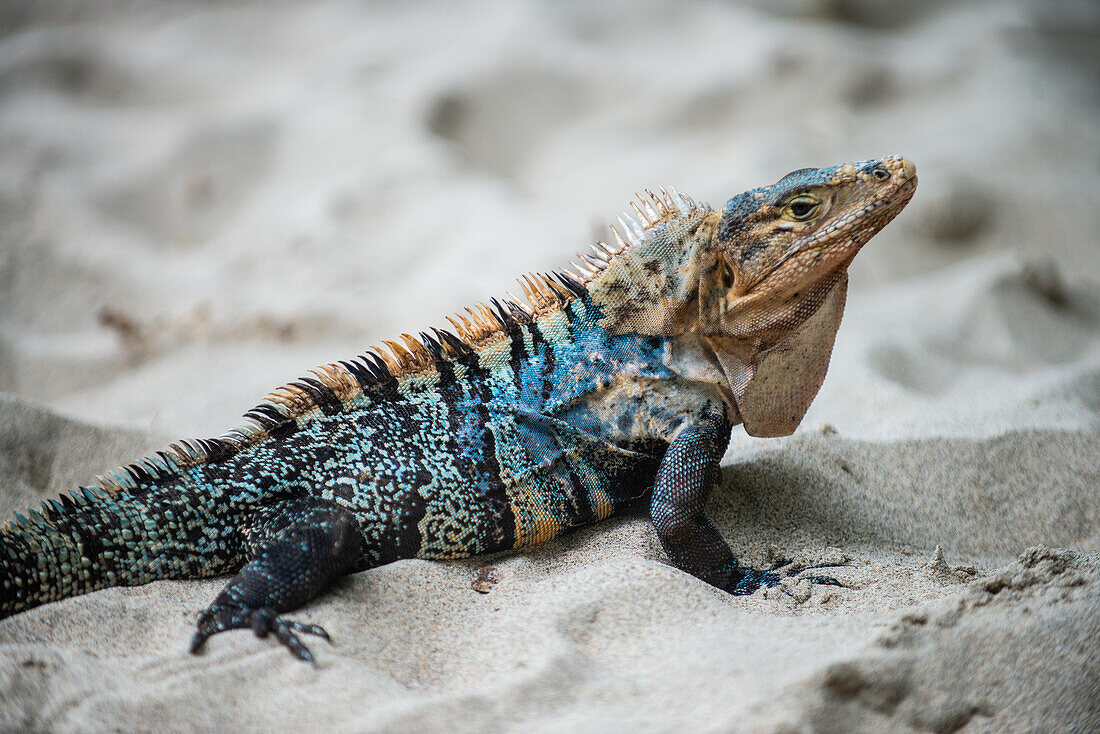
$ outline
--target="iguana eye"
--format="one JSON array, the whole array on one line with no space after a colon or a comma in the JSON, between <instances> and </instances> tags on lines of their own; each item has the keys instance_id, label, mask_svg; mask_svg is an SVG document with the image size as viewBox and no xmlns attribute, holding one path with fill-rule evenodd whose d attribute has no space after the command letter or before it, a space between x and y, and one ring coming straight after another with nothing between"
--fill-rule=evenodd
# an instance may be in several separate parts
<instances>
[{"instance_id":1,"label":"iguana eye","mask_svg":"<svg viewBox=\"0 0 1100 734\"><path fill-rule=\"evenodd\" d=\"M803 194L795 197L786 205L786 213L792 218L799 221L804 221L810 219L815 216L820 207L821 201L815 196L807 194Z\"/></svg>"}]
</instances>

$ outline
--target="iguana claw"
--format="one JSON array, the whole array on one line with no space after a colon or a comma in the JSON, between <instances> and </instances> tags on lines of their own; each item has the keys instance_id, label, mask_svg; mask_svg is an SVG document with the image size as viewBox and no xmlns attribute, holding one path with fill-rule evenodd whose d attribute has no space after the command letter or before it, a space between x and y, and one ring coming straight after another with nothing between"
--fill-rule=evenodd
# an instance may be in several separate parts
<instances>
[{"instance_id":1,"label":"iguana claw","mask_svg":"<svg viewBox=\"0 0 1100 734\"><path fill-rule=\"evenodd\" d=\"M270 609L249 610L222 608L215 610L207 610L199 618L198 629L191 639L190 652L196 655L208 638L219 633L234 629L251 629L257 637L264 638L271 633L297 658L314 664L315 660L309 648L298 638L298 633L318 636L332 644L331 637L322 626L303 623L279 617L275 611Z\"/></svg>"}]
</instances>

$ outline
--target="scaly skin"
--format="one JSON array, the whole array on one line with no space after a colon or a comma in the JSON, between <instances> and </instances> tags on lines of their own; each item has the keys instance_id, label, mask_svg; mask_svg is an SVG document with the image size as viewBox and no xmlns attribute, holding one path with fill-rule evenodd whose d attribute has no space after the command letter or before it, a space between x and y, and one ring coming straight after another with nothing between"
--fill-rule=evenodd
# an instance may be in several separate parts
<instances>
[{"instance_id":1,"label":"scaly skin","mask_svg":"<svg viewBox=\"0 0 1100 734\"><path fill-rule=\"evenodd\" d=\"M524 277L529 304L495 302L452 320L458 334L437 330L314 371L313 376L280 388L246 415L247 423L217 439L181 443L26 513L0 531L0 616L105 587L238 572L199 619L193 652L212 634L239 627L274 634L299 658L313 660L297 633L327 634L280 616L317 596L334 578L404 558L458 558L540 543L576 526L600 520L647 496L657 533L674 565L730 593L749 593L780 576L742 566L702 512L733 426L742 423L753 436L787 435L795 429L821 384L844 305L847 266L863 244L905 207L916 185L914 169L905 159L893 157L836 167L796 171L773 185L740 194L718 212L675 193L643 198L611 246L602 244L571 273Z\"/></svg>"}]
</instances>

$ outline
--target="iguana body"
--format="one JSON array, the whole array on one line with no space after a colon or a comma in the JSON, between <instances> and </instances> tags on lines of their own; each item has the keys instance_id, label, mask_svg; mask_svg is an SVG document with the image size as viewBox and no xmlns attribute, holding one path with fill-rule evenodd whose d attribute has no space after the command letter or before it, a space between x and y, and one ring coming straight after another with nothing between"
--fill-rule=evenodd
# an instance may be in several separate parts
<instances>
[{"instance_id":1,"label":"iguana body","mask_svg":"<svg viewBox=\"0 0 1100 734\"><path fill-rule=\"evenodd\" d=\"M313 659L294 632L325 633L280 617L320 593L335 577L405 558L457 558L540 543L572 527L601 520L648 495L656 530L675 565L731 593L748 593L778 577L741 566L702 512L733 426L742 422L753 436L792 433L821 384L844 303L847 265L861 246L904 207L917 184L912 163L892 157L844 166L796 171L774 185L740 194L718 212L675 193L645 198L612 246L602 245L572 273L522 280L530 305L496 301L452 322L457 330L403 338L277 390L245 416L249 423L217 439L181 443L17 517L0 532L0 616L109 586L143 584L157 579L205 577L239 571L200 619L192 650L212 634L237 627L275 633L298 657Z\"/></svg>"}]
</instances>

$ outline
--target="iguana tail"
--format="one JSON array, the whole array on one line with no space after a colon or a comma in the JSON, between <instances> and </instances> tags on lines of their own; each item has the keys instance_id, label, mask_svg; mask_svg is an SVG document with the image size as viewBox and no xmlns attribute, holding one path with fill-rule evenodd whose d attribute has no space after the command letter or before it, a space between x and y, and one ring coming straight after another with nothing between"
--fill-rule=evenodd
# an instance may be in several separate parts
<instances>
[{"instance_id":1,"label":"iguana tail","mask_svg":"<svg viewBox=\"0 0 1100 734\"><path fill-rule=\"evenodd\" d=\"M217 438L183 440L129 465L97 477L95 486L87 486L15 515L13 520L0 525L0 619L42 604L114 586L134 586L164 579L199 578L223 574L240 568L246 562L241 523L265 488L262 476L254 482L234 464L270 438L296 430L296 419L319 405L313 394L334 394L335 378L297 382L281 387L245 415L246 422ZM339 385L346 395L354 381L350 375ZM241 482L233 483L235 472L246 478Z\"/></svg>"},{"instance_id":2,"label":"iguana tail","mask_svg":"<svg viewBox=\"0 0 1100 734\"><path fill-rule=\"evenodd\" d=\"M0 529L0 619L42 604L109 587L139 585L161 579L201 577L225 573L242 563L235 526L223 516L219 524L193 487L188 487L185 475L131 477L130 486L113 490L87 486L19 514Z\"/></svg>"}]
</instances>

